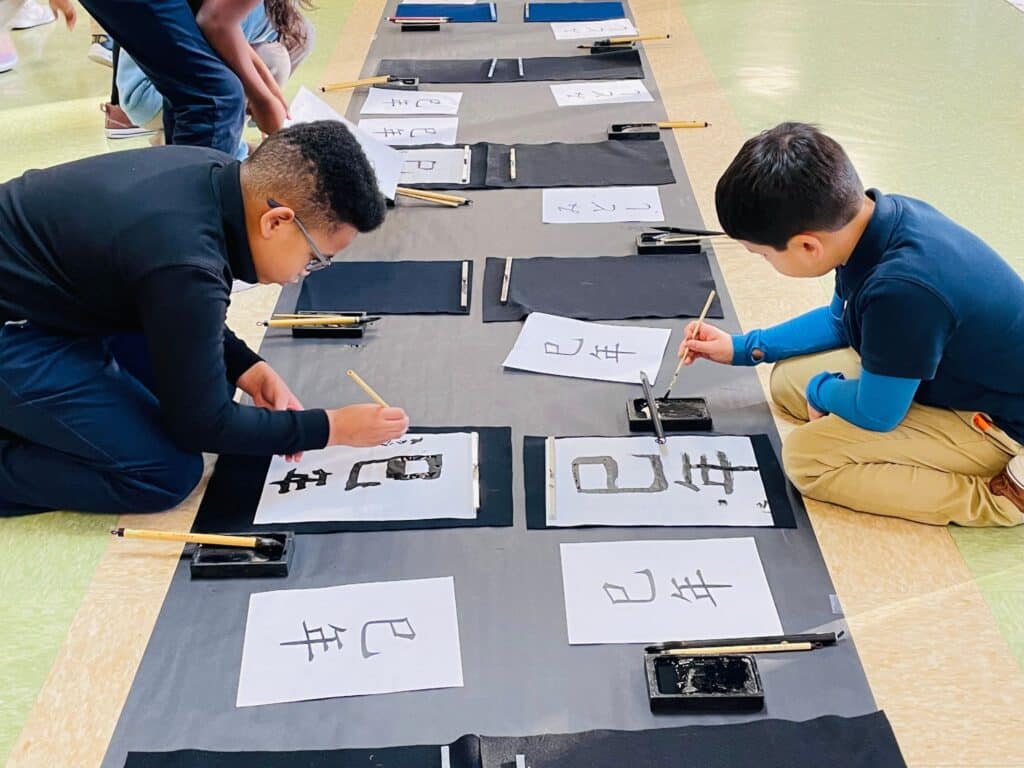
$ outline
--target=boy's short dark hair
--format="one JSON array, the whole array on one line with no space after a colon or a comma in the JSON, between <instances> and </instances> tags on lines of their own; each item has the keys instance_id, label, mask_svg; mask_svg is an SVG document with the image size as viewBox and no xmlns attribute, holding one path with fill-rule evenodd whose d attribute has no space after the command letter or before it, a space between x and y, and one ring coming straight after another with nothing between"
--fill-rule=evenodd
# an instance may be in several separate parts
<instances>
[{"instance_id":1,"label":"boy's short dark hair","mask_svg":"<svg viewBox=\"0 0 1024 768\"><path fill-rule=\"evenodd\" d=\"M719 222L729 236L784 251L790 239L799 233L813 231L836 231L850 222L860 209L864 194L863 186L849 158L838 143L810 124L787 122L762 132L745 143L718 182L716 189L716 205Z\"/></svg>"},{"instance_id":2,"label":"boy's short dark hair","mask_svg":"<svg viewBox=\"0 0 1024 768\"><path fill-rule=\"evenodd\" d=\"M332 230L341 224L350 224L361 232L370 232L383 222L386 210L385 200L378 187L374 171L358 142L344 124L336 121L316 121L292 126L268 137L244 164L246 179L260 195L278 200L292 208L310 226Z\"/></svg>"}]
</instances>

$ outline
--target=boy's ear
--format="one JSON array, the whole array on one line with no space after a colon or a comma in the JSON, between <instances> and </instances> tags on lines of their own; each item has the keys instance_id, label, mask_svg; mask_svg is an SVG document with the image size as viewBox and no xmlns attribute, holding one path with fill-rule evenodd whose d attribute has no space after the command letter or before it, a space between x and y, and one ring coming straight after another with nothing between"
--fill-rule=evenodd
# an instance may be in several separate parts
<instances>
[{"instance_id":1,"label":"boy's ear","mask_svg":"<svg viewBox=\"0 0 1024 768\"><path fill-rule=\"evenodd\" d=\"M278 229L294 220L294 212L289 208L285 206L277 206L270 209L263 214L260 219L260 226L261 234L265 237L271 237Z\"/></svg>"},{"instance_id":2,"label":"boy's ear","mask_svg":"<svg viewBox=\"0 0 1024 768\"><path fill-rule=\"evenodd\" d=\"M823 257L824 253L824 246L820 238L811 233L801 233L791 238L789 249L796 247L803 256L809 260L816 261Z\"/></svg>"}]
</instances>

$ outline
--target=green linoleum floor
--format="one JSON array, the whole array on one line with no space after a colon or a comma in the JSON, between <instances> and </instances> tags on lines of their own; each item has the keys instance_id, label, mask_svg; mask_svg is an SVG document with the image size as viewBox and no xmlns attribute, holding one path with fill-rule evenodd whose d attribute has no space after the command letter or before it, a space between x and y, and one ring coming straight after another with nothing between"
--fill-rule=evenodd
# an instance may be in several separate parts
<instances>
[{"instance_id":1,"label":"green linoleum floor","mask_svg":"<svg viewBox=\"0 0 1024 768\"><path fill-rule=\"evenodd\" d=\"M0 738L0 764L5 763L52 664L109 539L109 530L117 520L112 516L54 513L13 519L0 519L0 552L17 554L0 560ZM105 152L148 145L148 139L106 140L100 103L109 100L111 70L85 58L91 38L88 19L82 17L74 33L56 24L12 34L21 60L14 71L0 74L0 183L32 167L44 167ZM352 5L351 0L324 0L311 15L320 41L284 90L289 98L301 84L317 86Z\"/></svg>"},{"instance_id":2,"label":"green linoleum floor","mask_svg":"<svg viewBox=\"0 0 1024 768\"><path fill-rule=\"evenodd\" d=\"M776 0L768 4L757 0L679 0L688 22L744 131L751 134L786 120L814 121L846 147L867 186L920 197L982 236L1020 272L1024 272L1024 78L1024 14L1002 0L885 0ZM1019 663L1024 662L1024 528L1007 531L949 529Z\"/></svg>"}]
</instances>

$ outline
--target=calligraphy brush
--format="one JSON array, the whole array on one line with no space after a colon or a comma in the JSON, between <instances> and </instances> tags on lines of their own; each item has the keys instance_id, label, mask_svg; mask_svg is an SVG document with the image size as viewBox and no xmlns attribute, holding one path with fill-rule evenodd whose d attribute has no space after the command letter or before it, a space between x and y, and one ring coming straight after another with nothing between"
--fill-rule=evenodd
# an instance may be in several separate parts
<instances>
[{"instance_id":1,"label":"calligraphy brush","mask_svg":"<svg viewBox=\"0 0 1024 768\"><path fill-rule=\"evenodd\" d=\"M656 403L650 382L645 372L641 370L641 382L656 437L656 442L663 448L666 442L665 435L659 412L658 414Z\"/></svg>"},{"instance_id":2,"label":"calligraphy brush","mask_svg":"<svg viewBox=\"0 0 1024 768\"><path fill-rule=\"evenodd\" d=\"M358 373L351 369L347 369L347 374L366 394L378 404L386 408L390 407L386 401L368 384L362 379Z\"/></svg>"},{"instance_id":3,"label":"calligraphy brush","mask_svg":"<svg viewBox=\"0 0 1024 768\"><path fill-rule=\"evenodd\" d=\"M716 291L712 288L703 309L694 327L692 332L688 338L691 339L695 338L699 335L700 327L704 321L712 303L716 295ZM667 391L663 399L668 399L677 380L681 369L688 359L690 354L689 347L684 354L680 356L679 362L675 370Z\"/></svg>"},{"instance_id":4,"label":"calligraphy brush","mask_svg":"<svg viewBox=\"0 0 1024 768\"><path fill-rule=\"evenodd\" d=\"M268 327L280 327L284 328L293 327L328 325L358 325L369 324L381 319L379 316L359 317L340 315L308 315L295 317L273 317L267 321L259 321L257 325Z\"/></svg>"},{"instance_id":5,"label":"calligraphy brush","mask_svg":"<svg viewBox=\"0 0 1024 768\"><path fill-rule=\"evenodd\" d=\"M583 44L577 45L577 49L585 49L604 48L628 45L638 42L670 39L670 34L659 34L655 35L644 35L613 37L595 41L589 45Z\"/></svg>"},{"instance_id":6,"label":"calligraphy brush","mask_svg":"<svg viewBox=\"0 0 1024 768\"><path fill-rule=\"evenodd\" d=\"M125 528L111 529L110 533L117 537L161 541L169 541L251 549L258 554L271 558L280 557L284 549L284 544L279 540L267 537L189 533Z\"/></svg>"},{"instance_id":7,"label":"calligraphy brush","mask_svg":"<svg viewBox=\"0 0 1024 768\"><path fill-rule=\"evenodd\" d=\"M760 637L720 639L715 640L672 642L646 647L644 652L673 655L694 656L784 652L809 651L836 645L837 641L843 637L844 631L837 633L802 634Z\"/></svg>"}]
</instances>

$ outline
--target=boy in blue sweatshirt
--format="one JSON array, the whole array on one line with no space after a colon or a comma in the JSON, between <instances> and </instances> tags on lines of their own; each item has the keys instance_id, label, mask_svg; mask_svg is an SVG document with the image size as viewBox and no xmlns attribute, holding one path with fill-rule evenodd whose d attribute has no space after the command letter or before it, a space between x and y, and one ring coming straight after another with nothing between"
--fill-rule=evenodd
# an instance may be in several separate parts
<instances>
[{"instance_id":1,"label":"boy in blue sweatshirt","mask_svg":"<svg viewBox=\"0 0 1024 768\"><path fill-rule=\"evenodd\" d=\"M782 453L788 476L806 496L856 510L906 518L930 524L1017 525L1024 521L1024 357L1017 352L1024 344L1024 280L983 241L922 201L864 188L843 147L808 124L784 123L747 141L719 181L716 190L717 215L724 230L787 277L819 277L835 270L835 292L830 304L774 327L734 337L708 324L689 328L679 353L732 365L776 364L771 377L771 398L790 416L805 423L787 436Z\"/></svg>"}]
</instances>

